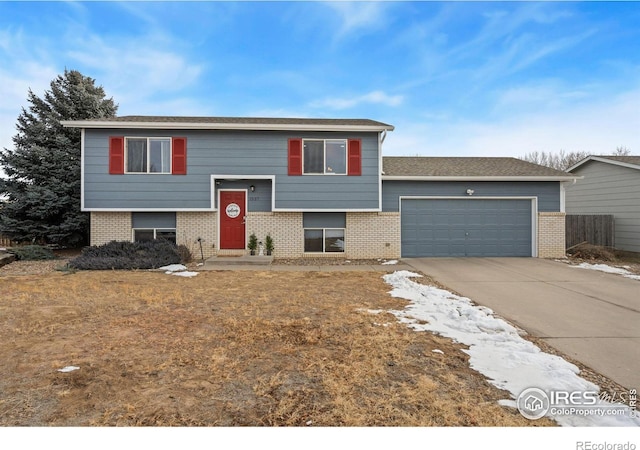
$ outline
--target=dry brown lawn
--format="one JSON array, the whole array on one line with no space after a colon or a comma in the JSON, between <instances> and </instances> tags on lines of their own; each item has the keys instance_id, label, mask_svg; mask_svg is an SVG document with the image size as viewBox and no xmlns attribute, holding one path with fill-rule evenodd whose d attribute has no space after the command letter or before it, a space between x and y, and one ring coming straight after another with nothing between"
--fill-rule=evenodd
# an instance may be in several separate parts
<instances>
[{"instance_id":1,"label":"dry brown lawn","mask_svg":"<svg viewBox=\"0 0 640 450\"><path fill-rule=\"evenodd\" d=\"M0 426L538 426L555 424L547 419L532 422L496 402L510 396L489 384L484 377L469 368L467 355L452 341L429 333L418 333L398 323L392 315L371 315L366 309L401 309L407 304L386 294L390 289L377 272L203 272L193 279L152 272L101 271L0 277ZM64 374L57 370L71 364L81 369Z\"/></svg>"}]
</instances>

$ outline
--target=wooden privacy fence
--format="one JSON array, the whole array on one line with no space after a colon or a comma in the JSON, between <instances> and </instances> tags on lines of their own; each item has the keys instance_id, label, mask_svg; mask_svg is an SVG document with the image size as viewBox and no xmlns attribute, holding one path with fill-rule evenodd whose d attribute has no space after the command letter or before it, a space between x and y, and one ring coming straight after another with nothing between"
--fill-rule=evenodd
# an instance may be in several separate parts
<instances>
[{"instance_id":1,"label":"wooden privacy fence","mask_svg":"<svg viewBox=\"0 0 640 450\"><path fill-rule=\"evenodd\" d=\"M584 242L594 245L610 247L615 247L614 230L614 215L566 215L566 247L568 248Z\"/></svg>"},{"instance_id":2,"label":"wooden privacy fence","mask_svg":"<svg viewBox=\"0 0 640 450\"><path fill-rule=\"evenodd\" d=\"M12 245L12 241L8 238L2 235L0 235L0 247L8 247Z\"/></svg>"}]
</instances>

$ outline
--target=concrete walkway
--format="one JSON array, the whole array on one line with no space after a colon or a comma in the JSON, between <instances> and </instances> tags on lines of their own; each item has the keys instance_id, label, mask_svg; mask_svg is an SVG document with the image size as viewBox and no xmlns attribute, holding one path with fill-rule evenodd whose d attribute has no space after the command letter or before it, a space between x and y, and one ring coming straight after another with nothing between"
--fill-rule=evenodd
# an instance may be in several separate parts
<instances>
[{"instance_id":1,"label":"concrete walkway","mask_svg":"<svg viewBox=\"0 0 640 450\"><path fill-rule=\"evenodd\" d=\"M572 267L562 262L533 258L417 258L402 260L416 269L432 277L450 289L469 298L476 303L491 308L494 312L535 336L543 338L550 345L627 388L640 388L640 282L617 275Z\"/></svg>"},{"instance_id":2,"label":"concrete walkway","mask_svg":"<svg viewBox=\"0 0 640 450\"><path fill-rule=\"evenodd\" d=\"M351 265L347 264L333 265L329 264L325 265L301 265L271 264L267 265L231 264L226 264L206 265L197 269L199 270L215 271L218 270L240 270L263 271L287 271L291 272L314 271L326 272L363 271L393 272L399 270L416 270L411 266L404 263L400 263L393 265L385 265L355 264Z\"/></svg>"}]
</instances>

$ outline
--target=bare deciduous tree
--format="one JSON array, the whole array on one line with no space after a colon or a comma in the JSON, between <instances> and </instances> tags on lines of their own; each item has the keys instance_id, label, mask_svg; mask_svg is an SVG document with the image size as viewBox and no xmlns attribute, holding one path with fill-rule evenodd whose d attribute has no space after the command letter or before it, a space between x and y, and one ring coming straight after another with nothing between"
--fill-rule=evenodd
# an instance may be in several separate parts
<instances>
[{"instance_id":1,"label":"bare deciduous tree","mask_svg":"<svg viewBox=\"0 0 640 450\"><path fill-rule=\"evenodd\" d=\"M561 149L558 153L548 152L531 152L524 155L520 159L537 164L553 168L559 170L564 171L590 155L589 153L583 152L566 152ZM611 152L611 155L620 156L625 156L630 155L631 151L626 146L618 146L615 151Z\"/></svg>"}]
</instances>

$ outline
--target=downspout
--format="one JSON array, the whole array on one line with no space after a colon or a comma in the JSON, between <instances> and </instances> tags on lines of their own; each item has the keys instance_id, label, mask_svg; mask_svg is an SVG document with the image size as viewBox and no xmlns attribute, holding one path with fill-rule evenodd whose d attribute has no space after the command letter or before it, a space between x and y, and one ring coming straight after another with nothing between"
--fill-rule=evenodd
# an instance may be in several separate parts
<instances>
[{"instance_id":1,"label":"downspout","mask_svg":"<svg viewBox=\"0 0 640 450\"><path fill-rule=\"evenodd\" d=\"M378 191L379 195L378 209L381 213L382 209L382 176L384 173L383 163L382 150L382 145L385 139L387 134L386 130L383 130L379 135L378 141L379 141L378 145L379 157L379 164L380 170L378 183L379 185Z\"/></svg>"}]
</instances>

